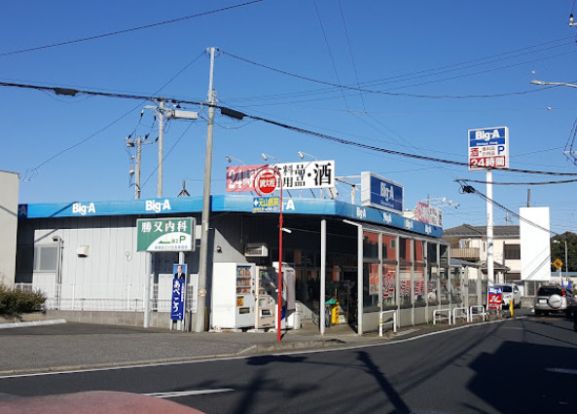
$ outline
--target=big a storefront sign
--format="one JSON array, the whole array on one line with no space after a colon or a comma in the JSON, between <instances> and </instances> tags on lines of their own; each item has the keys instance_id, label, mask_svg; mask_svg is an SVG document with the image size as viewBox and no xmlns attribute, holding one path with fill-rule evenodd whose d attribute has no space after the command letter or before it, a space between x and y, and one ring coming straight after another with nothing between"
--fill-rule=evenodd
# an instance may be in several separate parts
<instances>
[{"instance_id":1,"label":"big a storefront sign","mask_svg":"<svg viewBox=\"0 0 577 414\"><path fill-rule=\"evenodd\" d=\"M274 169L278 171L282 181L283 190L287 190L329 188L335 188L335 160L314 161L265 165L254 165L232 166L227 167L226 176L226 192L246 192L255 191L254 183L256 174L264 168Z\"/></svg>"}]
</instances>

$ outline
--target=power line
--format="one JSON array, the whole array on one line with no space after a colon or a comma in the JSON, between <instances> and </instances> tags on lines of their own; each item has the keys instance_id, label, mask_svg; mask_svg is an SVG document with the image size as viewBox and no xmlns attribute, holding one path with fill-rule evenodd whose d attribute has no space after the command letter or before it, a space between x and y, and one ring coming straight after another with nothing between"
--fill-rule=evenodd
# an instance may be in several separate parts
<instances>
[{"instance_id":1,"label":"power line","mask_svg":"<svg viewBox=\"0 0 577 414\"><path fill-rule=\"evenodd\" d=\"M530 220L523 217L519 214L500 203L490 198L485 194L479 191L473 187L469 185L465 185L460 182L461 188L462 193L476 194L485 200L518 218L520 220L534 227L544 231L550 234L559 235L559 234L536 223Z\"/></svg>"},{"instance_id":2,"label":"power line","mask_svg":"<svg viewBox=\"0 0 577 414\"><path fill-rule=\"evenodd\" d=\"M25 84L0 81L0 87L10 87L26 89L31 89L43 91L50 91L60 95L75 96L80 94L124 99L158 101L162 100L166 102L191 104L192 105L211 107L221 110L221 113L225 112L229 116L239 120L246 118L256 120L285 129L332 142L352 146L386 154L449 165L462 166L470 166L467 162L451 160L399 151L381 147L366 144L308 129L263 117L242 112L221 105L213 104L209 104L205 102L169 97L138 95L78 89L73 89L51 86ZM530 174L560 176L577 176L577 173L534 170L514 168L503 168L498 171Z\"/></svg>"},{"instance_id":3,"label":"power line","mask_svg":"<svg viewBox=\"0 0 577 414\"><path fill-rule=\"evenodd\" d=\"M577 179L570 179L566 180L547 181L531 182L501 182L491 181L492 184L497 185L501 185L508 186L515 185L532 186L547 185L564 184L573 183L577 182ZM489 182L483 180L461 179L457 179L454 181L461 183L469 183L488 184Z\"/></svg>"},{"instance_id":4,"label":"power line","mask_svg":"<svg viewBox=\"0 0 577 414\"><path fill-rule=\"evenodd\" d=\"M550 85L539 88L535 88L526 90L502 93L494 94L462 95L434 95L407 93L373 89L363 88L326 81L298 74L274 67L264 64L221 50L221 53L243 62L279 73L284 75L322 85L358 92L362 92L372 94L403 97L430 99L478 99L493 98L524 95L535 93L546 89L550 89L559 85Z\"/></svg>"},{"instance_id":5,"label":"power line","mask_svg":"<svg viewBox=\"0 0 577 414\"><path fill-rule=\"evenodd\" d=\"M67 152L82 145L119 122L140 107L142 103L139 103L112 121L101 128L75 143L59 151L25 172L25 177L24 181L29 180L38 174L38 170L46 164ZM154 94L157 94L171 83L181 74L199 59L204 54L201 53L189 62L180 70L154 92ZM141 112L138 122L130 136L134 133L140 124L142 119L143 113ZM55 93L57 89L51 88L40 89L41 91ZM151 130L154 125L154 121L150 128ZM149 99L142 99L143 101L147 101Z\"/></svg>"},{"instance_id":6,"label":"power line","mask_svg":"<svg viewBox=\"0 0 577 414\"><path fill-rule=\"evenodd\" d=\"M99 39L118 35L152 28L176 23L221 12L262 2L266 0L254 0L221 8L193 14L176 18L161 21L149 24L137 26L125 29L93 35L66 41L52 43L29 48L16 50L0 53L0 57L10 56L20 54L52 48L73 44Z\"/></svg>"},{"instance_id":7,"label":"power line","mask_svg":"<svg viewBox=\"0 0 577 414\"><path fill-rule=\"evenodd\" d=\"M465 69L472 68L479 66L485 66L489 63L496 62L501 62L506 59L510 59L522 55L544 52L557 47L568 45L574 43L571 41L567 41L573 37L571 36L561 38L548 41L537 44L492 55L474 59L454 64L443 65L443 66L390 76L383 78L363 83L365 87L380 85L395 82L403 82L415 79L422 78ZM260 96L252 98L245 98L242 100L265 99L277 99L293 97L306 96L331 92L336 87L331 87L310 91L306 91L278 94ZM554 44L560 42L565 42L558 45ZM356 84L359 88L361 84Z\"/></svg>"}]
</instances>

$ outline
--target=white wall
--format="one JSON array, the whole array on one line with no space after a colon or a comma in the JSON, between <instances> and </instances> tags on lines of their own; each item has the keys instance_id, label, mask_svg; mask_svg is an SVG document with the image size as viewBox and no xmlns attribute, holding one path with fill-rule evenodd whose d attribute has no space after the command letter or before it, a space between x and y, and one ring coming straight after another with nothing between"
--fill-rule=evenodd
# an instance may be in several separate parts
<instances>
[{"instance_id":1,"label":"white wall","mask_svg":"<svg viewBox=\"0 0 577 414\"><path fill-rule=\"evenodd\" d=\"M0 284L4 284L8 286L13 286L15 279L16 249L17 237L18 211L19 176L15 173L0 171Z\"/></svg>"},{"instance_id":2,"label":"white wall","mask_svg":"<svg viewBox=\"0 0 577 414\"><path fill-rule=\"evenodd\" d=\"M128 306L132 306L137 298L141 304L144 296L145 272L145 253L136 251L136 229L132 227L115 227L112 223L110 227L45 229L35 230L34 237L36 245L56 243L51 240L55 236L59 236L62 240L62 309L72 308L72 301L78 298L93 299L106 299L109 306L123 302ZM47 273L35 272L33 276L34 284L39 287L45 285L42 280L54 280L54 273ZM82 246L88 246L87 257L80 257L77 253L77 249ZM105 307L107 303L100 304Z\"/></svg>"},{"instance_id":3,"label":"white wall","mask_svg":"<svg viewBox=\"0 0 577 414\"><path fill-rule=\"evenodd\" d=\"M519 209L521 218L520 223L521 247L521 280L538 280L549 281L551 273L550 268L551 257L550 256L550 228L549 207L527 207Z\"/></svg>"}]
</instances>

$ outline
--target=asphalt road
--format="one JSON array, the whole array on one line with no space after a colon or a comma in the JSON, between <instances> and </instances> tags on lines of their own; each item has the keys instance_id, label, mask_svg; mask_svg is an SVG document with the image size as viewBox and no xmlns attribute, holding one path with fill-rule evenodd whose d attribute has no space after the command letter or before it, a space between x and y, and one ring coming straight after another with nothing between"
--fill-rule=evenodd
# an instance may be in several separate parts
<instances>
[{"instance_id":1,"label":"asphalt road","mask_svg":"<svg viewBox=\"0 0 577 414\"><path fill-rule=\"evenodd\" d=\"M0 392L24 396L44 395L92 390L112 390L144 394L171 393L165 396L176 402L200 409L208 413L518 413L577 413L577 335L569 321L559 317L530 318L471 327L392 344L337 351L252 357L226 360L158 366L4 378L0 378Z\"/></svg>"}]
</instances>

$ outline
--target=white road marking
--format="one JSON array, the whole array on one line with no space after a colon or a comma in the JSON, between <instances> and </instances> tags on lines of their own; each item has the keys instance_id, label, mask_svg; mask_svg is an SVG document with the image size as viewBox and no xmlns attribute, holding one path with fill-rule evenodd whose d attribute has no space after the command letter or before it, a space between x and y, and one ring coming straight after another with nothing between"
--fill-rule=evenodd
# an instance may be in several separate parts
<instances>
[{"instance_id":1,"label":"white road marking","mask_svg":"<svg viewBox=\"0 0 577 414\"><path fill-rule=\"evenodd\" d=\"M577 375L577 369L573 369L557 368L547 368L546 371L558 373L568 374Z\"/></svg>"},{"instance_id":2,"label":"white road marking","mask_svg":"<svg viewBox=\"0 0 577 414\"><path fill-rule=\"evenodd\" d=\"M176 398L180 397L202 395L231 392L235 390L231 388L223 388L221 389L213 389L195 390L179 391L171 392L149 393L142 395L164 399Z\"/></svg>"}]
</instances>

